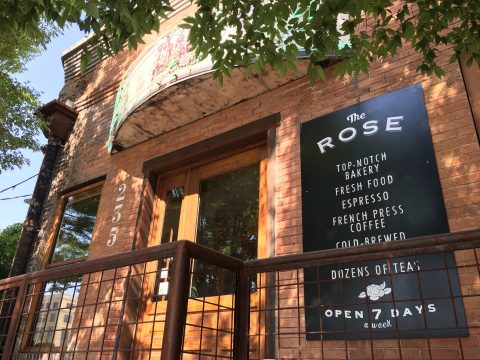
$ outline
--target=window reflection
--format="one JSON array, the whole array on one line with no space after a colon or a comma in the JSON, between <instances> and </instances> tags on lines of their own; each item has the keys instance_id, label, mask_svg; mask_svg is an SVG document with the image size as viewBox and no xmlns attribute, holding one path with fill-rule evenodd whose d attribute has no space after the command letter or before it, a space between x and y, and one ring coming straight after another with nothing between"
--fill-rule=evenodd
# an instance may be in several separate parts
<instances>
[{"instance_id":1,"label":"window reflection","mask_svg":"<svg viewBox=\"0 0 480 360\"><path fill-rule=\"evenodd\" d=\"M182 187L175 187L167 191L165 195L165 211L161 237L161 244L165 244L174 241L178 241L178 233L182 203L184 196L184 192ZM169 270L171 262L171 258L158 260L158 269L156 291L156 296L165 297L168 295L168 288L170 279Z\"/></svg>"},{"instance_id":2,"label":"window reflection","mask_svg":"<svg viewBox=\"0 0 480 360\"><path fill-rule=\"evenodd\" d=\"M81 283L81 277L74 277L50 282L46 283L36 315L36 320L30 338L30 346L39 347L59 348L67 345L68 340L73 326L73 320L76 309Z\"/></svg>"},{"instance_id":3,"label":"window reflection","mask_svg":"<svg viewBox=\"0 0 480 360\"><path fill-rule=\"evenodd\" d=\"M165 212L161 238L161 244L163 244L178 240L178 228L180 219L180 215L181 207L184 196L183 188L179 187L171 189L167 191L165 198Z\"/></svg>"},{"instance_id":4,"label":"window reflection","mask_svg":"<svg viewBox=\"0 0 480 360\"><path fill-rule=\"evenodd\" d=\"M259 194L259 164L236 170L200 182L200 204L197 228L197 243L207 246L228 255L244 260L249 260L257 258ZM203 264L196 264L192 284L192 295L198 297L227 294L233 292L235 281L233 272Z\"/></svg>"},{"instance_id":5,"label":"window reflection","mask_svg":"<svg viewBox=\"0 0 480 360\"><path fill-rule=\"evenodd\" d=\"M65 205L61 225L57 237L55 247L53 253L51 262L54 263L86 256L88 253L88 249L91 241L96 218L96 215L100 199L100 187L91 191L69 196Z\"/></svg>"}]
</instances>

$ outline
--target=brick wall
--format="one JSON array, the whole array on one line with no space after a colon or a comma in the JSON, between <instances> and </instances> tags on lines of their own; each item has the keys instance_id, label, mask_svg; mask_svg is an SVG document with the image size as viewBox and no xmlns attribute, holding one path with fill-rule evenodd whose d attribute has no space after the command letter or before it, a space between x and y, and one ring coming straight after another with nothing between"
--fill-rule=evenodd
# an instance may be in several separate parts
<instances>
[{"instance_id":1,"label":"brick wall","mask_svg":"<svg viewBox=\"0 0 480 360\"><path fill-rule=\"evenodd\" d=\"M141 51L126 53L104 61L88 74L73 79L66 84L61 97L74 99L79 115L76 125L61 155L42 219L42 227L30 266L31 272L42 267L42 258L47 252L46 243L52 228L54 209L61 194L68 189L102 176L106 176L101 198L94 235L89 254L90 258L131 250L133 246L144 180L142 166L145 161L275 113L281 113L282 120L276 131L275 168L275 252L277 256L302 252L302 228L299 131L301 123L370 98L391 92L414 83L422 83L440 177L451 232L478 227L480 223L480 151L471 111L460 69L457 63L448 64L452 50L445 48L440 54L439 62L445 66L446 74L443 79L422 76L414 72L421 59L411 50L405 49L388 62L373 64L369 75L339 79L332 76L332 68L327 70L327 81L313 85L305 77L269 92L112 155L107 154L106 144L113 108L115 93L121 78L131 62ZM287 335L280 344L278 357L310 359L318 358L319 342L290 341ZM114 246L106 246L110 237L116 197L121 184L127 184L126 198L118 225L119 233ZM424 339L401 340L403 358L423 359L427 346ZM458 352L448 339L437 339L432 354L435 358L459 358ZM385 359L398 358L397 341L384 340L378 342L377 357ZM347 355L343 342L325 342L323 353L326 358L342 358ZM348 346L350 358L366 358L370 351L363 341L352 341ZM468 320L475 321L480 302L465 302ZM478 286L476 280L460 272L462 286ZM467 346L478 347L480 343L477 332L467 339ZM287 301L297 295L287 291L281 295L280 302ZM459 261L468 261L468 254L457 254ZM285 273L286 279L296 277L295 273Z\"/></svg>"}]
</instances>

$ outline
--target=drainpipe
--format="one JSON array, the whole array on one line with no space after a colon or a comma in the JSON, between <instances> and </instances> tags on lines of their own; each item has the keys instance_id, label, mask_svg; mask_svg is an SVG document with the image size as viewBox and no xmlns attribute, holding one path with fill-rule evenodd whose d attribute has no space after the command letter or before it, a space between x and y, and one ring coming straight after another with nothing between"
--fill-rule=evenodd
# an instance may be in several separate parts
<instances>
[{"instance_id":1,"label":"drainpipe","mask_svg":"<svg viewBox=\"0 0 480 360\"><path fill-rule=\"evenodd\" d=\"M75 123L78 113L73 109L57 100L53 100L37 110L38 113L42 115L49 126L44 131L44 135L49 140L45 148L44 156L35 187L32 196L26 218L23 225L23 228L9 275L10 277L26 273L28 261L40 227L40 221L44 203L49 191L59 150L61 146L67 139Z\"/></svg>"}]
</instances>

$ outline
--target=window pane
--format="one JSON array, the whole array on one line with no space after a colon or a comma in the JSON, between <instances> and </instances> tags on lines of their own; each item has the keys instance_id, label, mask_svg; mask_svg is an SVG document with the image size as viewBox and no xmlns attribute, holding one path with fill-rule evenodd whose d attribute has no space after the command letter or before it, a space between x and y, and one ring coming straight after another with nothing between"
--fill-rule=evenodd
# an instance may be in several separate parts
<instances>
[{"instance_id":1,"label":"window pane","mask_svg":"<svg viewBox=\"0 0 480 360\"><path fill-rule=\"evenodd\" d=\"M168 190L165 197L165 210L164 221L161 238L161 244L163 244L178 240L178 227L180 218L180 214L182 202L184 197L183 188L179 187Z\"/></svg>"},{"instance_id":2,"label":"window pane","mask_svg":"<svg viewBox=\"0 0 480 360\"><path fill-rule=\"evenodd\" d=\"M165 210L164 219L161 237L161 244L165 244L174 241L178 241L178 230L182 203L184 196L184 192L182 187L175 187L167 191L165 197ZM167 258L158 261L158 269L156 291L156 296L167 296L169 283L170 279L169 274L169 270L171 259Z\"/></svg>"},{"instance_id":3,"label":"window pane","mask_svg":"<svg viewBox=\"0 0 480 360\"><path fill-rule=\"evenodd\" d=\"M199 216L197 228L197 243L207 246L226 254L245 260L255 259L257 256L259 176L259 164L234 171L205 180L200 183L200 201ZM198 264L196 268L193 283L193 289L196 296L207 296L224 294L233 292L234 279L233 273Z\"/></svg>"},{"instance_id":4,"label":"window pane","mask_svg":"<svg viewBox=\"0 0 480 360\"><path fill-rule=\"evenodd\" d=\"M41 301L38 307L39 310L35 312L35 321L30 335L29 346L36 347L40 346L45 347L53 347L58 348L66 345L68 340L67 333L73 326L73 320L79 295L82 280L81 277L72 277L46 283L43 291L41 295Z\"/></svg>"},{"instance_id":5,"label":"window pane","mask_svg":"<svg viewBox=\"0 0 480 360\"><path fill-rule=\"evenodd\" d=\"M52 262L64 261L88 255L88 250L91 240L100 198L100 187L87 193L83 193L69 197L65 206L62 221L56 241L55 248L52 257Z\"/></svg>"}]
</instances>

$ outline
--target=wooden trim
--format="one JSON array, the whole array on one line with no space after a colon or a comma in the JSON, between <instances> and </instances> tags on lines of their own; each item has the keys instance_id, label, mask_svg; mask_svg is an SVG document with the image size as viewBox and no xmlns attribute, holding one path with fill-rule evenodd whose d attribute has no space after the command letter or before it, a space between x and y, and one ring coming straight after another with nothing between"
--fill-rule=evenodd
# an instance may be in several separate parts
<instances>
[{"instance_id":1,"label":"wooden trim","mask_svg":"<svg viewBox=\"0 0 480 360\"><path fill-rule=\"evenodd\" d=\"M268 257L268 243L267 245L268 234L267 230L268 226L268 207L267 178L268 160L264 158L260 161L259 168L259 191L258 198L259 202L258 219L258 232L257 239L258 243L257 248L257 258L264 258Z\"/></svg>"},{"instance_id":2,"label":"wooden trim","mask_svg":"<svg viewBox=\"0 0 480 360\"><path fill-rule=\"evenodd\" d=\"M194 167L191 172L191 177L189 182L188 193L185 198L187 211L186 218L189 223L185 223L185 228L184 239L196 242L197 221L199 208L199 186L201 180L220 175L234 170L239 169L256 164L260 164L265 157L265 151L263 146L250 149L229 157L215 161L209 163L201 166ZM259 212L259 217L262 215Z\"/></svg>"},{"instance_id":3,"label":"wooden trim","mask_svg":"<svg viewBox=\"0 0 480 360\"><path fill-rule=\"evenodd\" d=\"M468 102L469 100L470 110L473 118L474 126L476 130L477 140L480 144L480 68L478 64L474 61L472 65L469 67L466 66L466 61L464 60L459 62L460 64L460 68L466 90L467 96Z\"/></svg>"},{"instance_id":4,"label":"wooden trim","mask_svg":"<svg viewBox=\"0 0 480 360\"><path fill-rule=\"evenodd\" d=\"M56 242L57 237L59 232L68 197L71 196L92 190L98 187L98 188L102 188L106 180L101 180L101 181L94 183L89 182L89 184L81 188L77 188L61 195L57 203L53 222L51 228L45 247L45 254L49 254L43 258L42 265L42 269L44 269L50 264ZM66 264L66 262L57 262L56 265L59 266ZM100 190L100 196L102 196L101 193L101 189ZM95 226L96 228L97 224L96 222Z\"/></svg>"},{"instance_id":5,"label":"wooden trim","mask_svg":"<svg viewBox=\"0 0 480 360\"><path fill-rule=\"evenodd\" d=\"M268 163L268 159L265 155L260 163L259 204L258 222L257 255L257 259L265 258L268 257L269 251L268 237L268 189L267 185ZM265 309L266 291L265 287L266 283L267 274L258 273L257 276L257 283L261 285L261 288L257 290L257 296L251 296L251 302L257 302L258 309ZM259 329L258 334L265 334L265 322L266 318L265 313L260 311L256 315ZM258 338L259 342L257 345L260 354L265 354L265 336L261 336Z\"/></svg>"},{"instance_id":6,"label":"wooden trim","mask_svg":"<svg viewBox=\"0 0 480 360\"><path fill-rule=\"evenodd\" d=\"M162 218L164 214L165 206L164 201L160 195L161 190L163 187L163 181L159 181L157 178L157 183L155 187L155 192L153 200L153 207L150 220L150 225L149 229L148 238L143 242L147 245L145 246L149 246L160 245L155 243L158 236L160 232L160 228L163 223L163 219Z\"/></svg>"},{"instance_id":7,"label":"wooden trim","mask_svg":"<svg viewBox=\"0 0 480 360\"><path fill-rule=\"evenodd\" d=\"M134 235L134 240L132 246L132 250L147 247L150 236L150 227L153 217L154 210L156 207L155 203L156 199L156 186L158 182L158 179L156 175L152 173L144 178L142 193L138 210L137 215L138 220L136 224Z\"/></svg>"},{"instance_id":8,"label":"wooden trim","mask_svg":"<svg viewBox=\"0 0 480 360\"><path fill-rule=\"evenodd\" d=\"M250 149L243 150L237 154L213 161L211 161L206 164L198 166L193 166L191 183L198 183L202 180L214 177L235 170L244 168L255 164L259 164L262 160L266 158L265 150L263 144ZM191 191L198 191L198 188L192 188Z\"/></svg>"},{"instance_id":9,"label":"wooden trim","mask_svg":"<svg viewBox=\"0 0 480 360\"><path fill-rule=\"evenodd\" d=\"M268 210L266 216L266 258L274 257L276 253L275 242L275 222L276 210L275 206L276 190L276 149L277 141L276 128L272 128L268 130L267 143L267 172L266 176L267 186L267 204ZM264 317L265 331L264 344L264 353L266 357L274 359L276 357L277 339L275 335L276 329L276 317L274 311L263 312ZM275 289L276 279L275 273L266 273L263 279L266 287L264 301L265 308L270 309L274 309L276 305L276 293Z\"/></svg>"},{"instance_id":10,"label":"wooden trim","mask_svg":"<svg viewBox=\"0 0 480 360\"><path fill-rule=\"evenodd\" d=\"M57 203L52 224L50 228L51 229L45 245L45 250L44 252L46 256L42 259L41 269L45 269L50 262L52 255L57 236L63 216L64 211L66 204L66 199L68 195L61 195Z\"/></svg>"},{"instance_id":11,"label":"wooden trim","mask_svg":"<svg viewBox=\"0 0 480 360\"><path fill-rule=\"evenodd\" d=\"M199 162L208 157L213 157L214 155L223 154L240 149L244 149L247 146L266 139L268 129L277 126L280 121L280 114L276 113L251 123L238 127L234 129L182 148L145 162L143 166L143 171L146 175L151 172L163 173Z\"/></svg>"},{"instance_id":12,"label":"wooden trim","mask_svg":"<svg viewBox=\"0 0 480 360\"><path fill-rule=\"evenodd\" d=\"M259 143L242 147L232 154L228 152L205 158L200 162L190 164L187 168L179 169L158 177L154 214L151 223L149 244L158 244L162 232L165 210L165 197L166 191L174 186L184 185L184 196L181 209L178 234L179 238L192 242L196 242L196 236L199 206L199 189L200 181L226 173L230 171L247 167L255 164L259 165L259 209L258 244L257 257L262 258L266 256L265 241L267 234L266 216L268 211L267 176L268 158L267 160L266 137ZM157 267L161 262L156 262L147 271L156 274L155 278L150 279L143 287L143 296L146 300L142 306L145 310L142 316L142 321L149 321L156 316L163 316L166 311L167 302L165 296L158 296L157 291L160 279ZM202 299L213 303L220 302L231 305L234 299L230 293L224 295L207 297ZM202 301L197 302L193 301L188 304L188 313L196 312L204 310L204 305ZM265 290L260 290L253 296L252 301L255 307L260 307L259 301L265 302ZM264 316L256 317L255 323L264 330L265 324ZM149 336L151 330L147 327L140 329L142 336ZM195 257L202 259L199 249L195 247ZM264 284L264 275L259 275L259 281ZM257 346L264 347L264 340L262 339ZM222 311L220 316L227 316L227 311Z\"/></svg>"},{"instance_id":13,"label":"wooden trim","mask_svg":"<svg viewBox=\"0 0 480 360\"><path fill-rule=\"evenodd\" d=\"M87 191L101 185L105 182L106 178L105 174L77 185L72 186L61 191L61 196L70 195L68 196L74 195L81 192Z\"/></svg>"},{"instance_id":14,"label":"wooden trim","mask_svg":"<svg viewBox=\"0 0 480 360\"><path fill-rule=\"evenodd\" d=\"M269 131L275 132L275 127L279 125L280 119L280 114L276 113L249 124L244 125L216 136L147 161L143 166L143 171L146 175L147 183L144 193L146 199L141 203L139 213L139 220L136 233L136 248L151 246L152 232L152 227L159 227L153 222L158 220L158 210L159 180L183 172L187 173L186 185L190 183L191 169L197 167L220 160L265 144ZM188 195L190 190L186 186L185 191L186 195L184 199L185 209L189 213L197 201ZM180 218L180 227L185 229L186 212ZM191 236L179 233L179 239L187 239L194 240Z\"/></svg>"},{"instance_id":15,"label":"wooden trim","mask_svg":"<svg viewBox=\"0 0 480 360\"><path fill-rule=\"evenodd\" d=\"M56 241L63 217L68 197L71 196L92 190L98 187L100 188L103 187L105 180L101 180L95 183L88 182L88 185L81 188L75 188L69 191L62 194L58 199L56 207L53 221L50 229L51 229L45 247L45 253L49 256L45 256L42 260L41 268L44 269L48 267L53 267L50 262L52 257ZM60 266L65 265L70 263L70 260L67 261L54 263L54 266ZM100 195L101 197L101 190Z\"/></svg>"},{"instance_id":16,"label":"wooden trim","mask_svg":"<svg viewBox=\"0 0 480 360\"><path fill-rule=\"evenodd\" d=\"M275 213L276 209L275 207L276 185L276 128L272 128L268 130L267 145L267 171L266 176L267 198L267 203L268 211L266 215L267 222L266 229L267 234L266 237L267 248L266 257L274 257L276 252L275 245Z\"/></svg>"},{"instance_id":17,"label":"wooden trim","mask_svg":"<svg viewBox=\"0 0 480 360\"><path fill-rule=\"evenodd\" d=\"M45 265L45 269L54 268L54 267L63 266L86 261L88 257L86 256L82 257L67 260L60 262L53 263L49 263Z\"/></svg>"},{"instance_id":18,"label":"wooden trim","mask_svg":"<svg viewBox=\"0 0 480 360\"><path fill-rule=\"evenodd\" d=\"M153 246L161 244L161 237L165 212L165 200L166 192L174 187L182 187L185 195L187 192L186 186L187 182L187 174L183 173L164 179L159 179L156 186L155 196L153 202L153 206L150 225L150 230L148 236L147 246ZM176 240L184 239L183 233L179 232ZM180 215L180 224L182 221L182 212Z\"/></svg>"},{"instance_id":19,"label":"wooden trim","mask_svg":"<svg viewBox=\"0 0 480 360\"><path fill-rule=\"evenodd\" d=\"M42 259L41 268L45 270L55 269L61 271L63 266L85 262L87 257L81 257L59 262L51 263L51 260L62 221L68 197L90 191L99 187L101 197L102 188L105 182L105 176L103 176L95 179L95 182L91 181L84 183L84 186L71 188L70 191L64 193L60 196L56 206L53 222L51 228L45 247L45 252L46 256ZM37 310L43 296L43 289L46 284L39 283L34 285L34 294L30 305L30 309L36 309L29 312L23 332L22 340L20 346L22 350L27 350L27 345L30 340L30 334L32 331L32 327L36 326L36 323L34 313ZM97 227L97 221L94 226Z\"/></svg>"},{"instance_id":20,"label":"wooden trim","mask_svg":"<svg viewBox=\"0 0 480 360\"><path fill-rule=\"evenodd\" d=\"M178 235L179 239L187 239L185 231L186 227L188 210L188 206L183 206L183 203L187 204L188 199L187 198L188 194L189 196L188 189L189 185L191 181L192 171L192 169L189 169L186 173L184 180L183 187L184 185L184 200L183 198L182 204L179 223L179 231Z\"/></svg>"}]
</instances>

